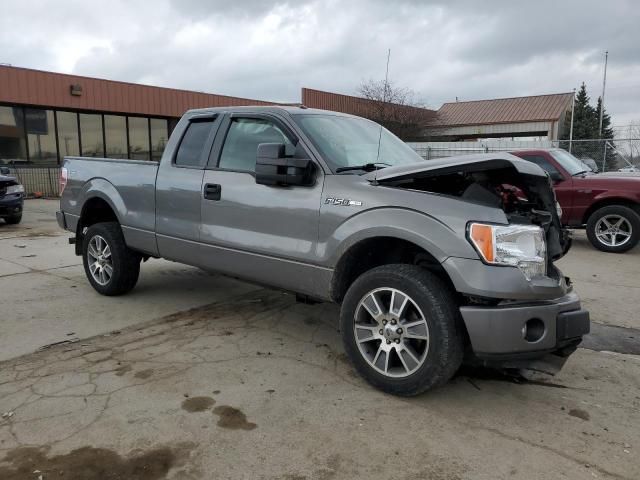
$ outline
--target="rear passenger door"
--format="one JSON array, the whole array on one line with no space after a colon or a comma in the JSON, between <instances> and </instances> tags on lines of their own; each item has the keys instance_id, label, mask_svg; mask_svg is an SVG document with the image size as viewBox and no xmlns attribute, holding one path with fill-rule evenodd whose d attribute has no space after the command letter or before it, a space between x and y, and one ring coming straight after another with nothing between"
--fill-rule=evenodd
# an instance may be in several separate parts
<instances>
[{"instance_id":1,"label":"rear passenger door","mask_svg":"<svg viewBox=\"0 0 640 480\"><path fill-rule=\"evenodd\" d=\"M171 140L165 150L158 172L156 183L156 235L159 253L162 257L190 264L197 265L199 261L197 243L200 239L201 203L201 190L204 171L219 122L219 117L211 115L201 115L181 120L175 130L177 134L178 139L171 138L177 143L171 146Z\"/></svg>"},{"instance_id":2,"label":"rear passenger door","mask_svg":"<svg viewBox=\"0 0 640 480\"><path fill-rule=\"evenodd\" d=\"M260 143L284 143L288 151L296 150L296 144L311 158L289 124L279 117L263 114L232 114L224 120L214 146L209 166L204 175L203 184L201 238L203 249L203 261L209 268L259 282L310 294L320 285L318 277L326 275L327 271L315 265L320 203L324 175L319 165L315 164L315 183L310 186L270 186L255 183L255 169L257 148Z\"/></svg>"}]
</instances>

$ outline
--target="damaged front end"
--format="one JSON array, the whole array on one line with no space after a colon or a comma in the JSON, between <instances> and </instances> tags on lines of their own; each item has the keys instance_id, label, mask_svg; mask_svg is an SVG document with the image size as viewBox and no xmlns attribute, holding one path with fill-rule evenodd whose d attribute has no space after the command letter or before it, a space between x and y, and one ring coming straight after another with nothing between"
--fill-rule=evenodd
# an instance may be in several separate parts
<instances>
[{"instance_id":1,"label":"damaged front end","mask_svg":"<svg viewBox=\"0 0 640 480\"><path fill-rule=\"evenodd\" d=\"M489 207L503 209L510 225L536 225L543 229L546 241L547 265L547 272L553 276L552 262L560 258L569 250L571 243L569 232L561 226L560 210L548 175L538 166L506 153L492 155L474 155L436 160L417 165L387 168L379 172L374 172L367 175L371 181L381 185L455 197L473 203L485 205Z\"/></svg>"}]
</instances>

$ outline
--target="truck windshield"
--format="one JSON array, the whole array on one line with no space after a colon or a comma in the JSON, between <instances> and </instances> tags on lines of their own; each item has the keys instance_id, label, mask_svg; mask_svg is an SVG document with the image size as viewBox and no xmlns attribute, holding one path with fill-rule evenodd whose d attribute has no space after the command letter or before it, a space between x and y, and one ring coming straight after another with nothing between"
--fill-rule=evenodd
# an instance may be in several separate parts
<instances>
[{"instance_id":1,"label":"truck windshield","mask_svg":"<svg viewBox=\"0 0 640 480\"><path fill-rule=\"evenodd\" d=\"M582 173L590 172L592 170L581 161L575 157L570 153L561 149L556 150L552 150L549 152L558 163L571 175L576 175Z\"/></svg>"},{"instance_id":2,"label":"truck windshield","mask_svg":"<svg viewBox=\"0 0 640 480\"><path fill-rule=\"evenodd\" d=\"M363 166L362 171L365 171L368 165L375 164L381 167L415 163L424 161L415 151L393 134L376 123L362 118L333 115L311 114L307 115L299 114L293 116L296 122L309 138L334 172L339 168ZM359 173L359 169L355 168L347 170Z\"/></svg>"}]
</instances>

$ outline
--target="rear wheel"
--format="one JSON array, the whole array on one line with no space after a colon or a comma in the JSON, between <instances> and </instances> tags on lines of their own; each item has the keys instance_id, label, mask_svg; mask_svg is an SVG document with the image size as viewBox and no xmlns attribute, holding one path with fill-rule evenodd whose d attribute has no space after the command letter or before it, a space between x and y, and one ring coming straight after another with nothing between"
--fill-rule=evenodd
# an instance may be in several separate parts
<instances>
[{"instance_id":1,"label":"rear wheel","mask_svg":"<svg viewBox=\"0 0 640 480\"><path fill-rule=\"evenodd\" d=\"M463 339L457 303L450 289L436 276L418 266L399 264L394 264L375 268L363 274L352 284L344 298L341 311L341 327L344 346L347 354L358 371L368 382L386 392L404 396L415 395L446 383L454 374L461 364L463 355Z\"/></svg>"},{"instance_id":2,"label":"rear wheel","mask_svg":"<svg viewBox=\"0 0 640 480\"><path fill-rule=\"evenodd\" d=\"M95 290L104 295L111 296L120 295L128 292L135 287L139 276L141 256L128 248L125 243L120 226L117 222L105 222L95 224L89 227L84 235L83 248L83 262L86 275L89 281Z\"/></svg>"},{"instance_id":3,"label":"rear wheel","mask_svg":"<svg viewBox=\"0 0 640 480\"><path fill-rule=\"evenodd\" d=\"M590 242L594 247L602 251L608 252L621 253L625 252L636 246L640 238L640 217L636 211L629 207L618 205L611 205L596 210L589 218L587 224L587 235Z\"/></svg>"}]
</instances>

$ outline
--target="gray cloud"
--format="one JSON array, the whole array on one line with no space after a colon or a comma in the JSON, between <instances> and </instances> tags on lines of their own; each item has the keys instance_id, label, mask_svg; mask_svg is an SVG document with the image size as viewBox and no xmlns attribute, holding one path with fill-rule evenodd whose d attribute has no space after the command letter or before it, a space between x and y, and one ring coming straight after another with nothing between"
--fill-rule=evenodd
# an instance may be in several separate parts
<instances>
[{"instance_id":1,"label":"gray cloud","mask_svg":"<svg viewBox=\"0 0 640 480\"><path fill-rule=\"evenodd\" d=\"M640 41L640 13L631 0L514 2L497 0L480 2L464 0L454 2L409 0L287 1L159 0L153 3L112 0L107 7L78 0L61 0L53 4L44 1L26 2L4 1L0 22L0 62L108 78L263 99L298 101L302 86L353 94L361 80L384 77L387 47L392 49L390 75L397 85L414 89L418 98L435 108L447 100L488 98L570 91L585 81L594 100L600 92L604 49L610 52L607 105L616 125L640 118L640 57L636 51Z\"/></svg>"}]
</instances>

